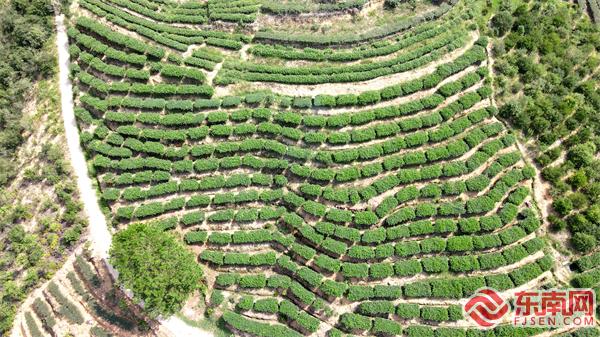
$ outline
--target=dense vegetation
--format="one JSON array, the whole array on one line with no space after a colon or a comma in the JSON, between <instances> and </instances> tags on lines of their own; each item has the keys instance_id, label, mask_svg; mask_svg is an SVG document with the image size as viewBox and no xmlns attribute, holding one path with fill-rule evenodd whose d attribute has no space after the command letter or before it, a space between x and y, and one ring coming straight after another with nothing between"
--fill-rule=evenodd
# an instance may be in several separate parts
<instances>
[{"instance_id":1,"label":"dense vegetation","mask_svg":"<svg viewBox=\"0 0 600 337\"><path fill-rule=\"evenodd\" d=\"M579 1L577 7L558 1L544 3L522 4L516 8L506 5L492 18L491 26L497 38L494 44L494 53L497 58L496 64L498 96L503 105L500 109L500 115L523 132L524 136L532 139L528 146L541 170L541 176L551 184L552 208L548 220L553 230L558 232L568 230L570 234L570 246L576 253L585 254L597 250L600 233L600 177L597 170L600 139L600 120L597 112L600 107L600 98L597 93L598 79L597 71L599 62L597 54L600 43L600 30L586 16L586 1ZM577 273L571 283L577 287L591 287L598 291L600 282L600 262L597 251L575 261L571 267ZM591 1L591 14L596 19L595 2Z\"/></svg>"},{"instance_id":2,"label":"dense vegetation","mask_svg":"<svg viewBox=\"0 0 600 337\"><path fill-rule=\"evenodd\" d=\"M112 259L124 282L154 315L176 312L191 290L199 286L190 252L185 255L171 232L182 233L184 242L195 249L197 260L209 270L204 314L217 316L230 329L258 336L293 336L317 334L325 328L329 337L351 333L462 336L467 332L461 328L441 328L436 325L463 320L457 301L486 285L505 291L548 276L554 265L543 239L536 237L541 220L531 208L530 183L536 171L523 161L514 136L497 119L488 67L487 38L481 36L473 22L477 7L467 2L450 1L348 40L343 36L300 36L260 30L255 36L169 24L172 20L148 9L173 6L167 2L83 0L80 4L90 12L73 20L69 33L81 139L98 179L102 201L110 209L114 226L121 229L113 244ZM360 86L371 81L385 84L351 93L325 92L304 96L251 89L255 84L283 83L287 85ZM408 305L407 299L433 298L451 301L453 305ZM183 291L163 303L173 279L186 280ZM155 249L160 256L186 256L179 268L159 258L146 253ZM137 32L128 36L93 18L102 17L115 26ZM231 88L240 94L220 96L214 93ZM149 264L165 267L157 276ZM289 60L311 63L303 66L290 65ZM407 327L408 320L418 320L419 326ZM257 321L255 313L267 315L268 319ZM190 276L177 277L177 272L190 272ZM349 301L349 307L338 306L339 301ZM204 41L212 47L194 47ZM511 332L493 331L498 337ZM178 252L165 253L172 245Z\"/></svg>"},{"instance_id":3,"label":"dense vegetation","mask_svg":"<svg viewBox=\"0 0 600 337\"><path fill-rule=\"evenodd\" d=\"M600 30L583 15L579 9L559 1L546 3L523 4L516 8L506 7L491 20L495 33L500 36L494 46L494 52L497 58L495 69L498 74L497 84L503 105L500 109L500 115L522 130L525 136L533 138L536 163L542 168L542 177L552 184L553 213L548 219L556 231L568 228L572 234L572 246L576 251L586 253L595 248L600 235L600 177L596 168L599 162L597 155L600 143L600 120L597 112L600 108L600 97L597 92L597 70L599 62L597 51L600 46Z\"/></svg>"},{"instance_id":4,"label":"dense vegetation","mask_svg":"<svg viewBox=\"0 0 600 337\"><path fill-rule=\"evenodd\" d=\"M0 78L0 267L0 335L10 330L17 308L31 290L51 277L60 266L63 259L74 247L86 225L81 215L81 206L77 199L76 186L70 176L70 169L63 150L60 135L62 126L59 107L59 93L54 77L56 66L53 32L53 17L55 9L50 1L4 1L0 6ZM29 138L35 138L26 149L24 144Z\"/></svg>"},{"instance_id":5,"label":"dense vegetation","mask_svg":"<svg viewBox=\"0 0 600 337\"><path fill-rule=\"evenodd\" d=\"M55 56L48 44L53 31L53 17L54 11L50 0L22 1L18 0L4 1L0 9L0 39L2 46L0 53L0 90L2 94L0 102L0 186L5 186L16 174L13 157L23 141L22 134L26 126L22 122L22 113L32 85L37 79L50 77L55 71Z\"/></svg>"},{"instance_id":6,"label":"dense vegetation","mask_svg":"<svg viewBox=\"0 0 600 337\"><path fill-rule=\"evenodd\" d=\"M363 1L316 2L300 0L279 2L250 0L187 2L134 0L79 0L81 10L72 19L68 30L78 127L104 205L116 232L110 254L121 284L131 291L153 318L176 314L194 291L201 289L205 299L196 310L232 331L256 336L349 335L478 336L478 330L464 328L460 302L485 285L505 292L529 284L538 287L563 286L552 275L557 266L545 233L531 190L537 172L518 149L521 133L514 133L496 118L503 118L532 140L536 165L543 166L542 176L554 184L553 228L571 227L573 247L584 252L594 250L599 233L596 176L593 171L598 149L595 78L597 29L569 4L560 2L386 1L382 8ZM359 34L317 34L260 27L286 14L301 21L306 12L336 19L350 15L357 22L372 14L386 17ZM574 286L598 287L600 259L595 253L574 261ZM60 307L58 317L77 325L83 319L72 302L53 284L47 290ZM537 335L547 330L498 326L485 336ZM23 317L31 333L39 332L30 315ZM443 302L416 305L414 301L432 298ZM410 8L411 14L391 16Z\"/></svg>"},{"instance_id":7,"label":"dense vegetation","mask_svg":"<svg viewBox=\"0 0 600 337\"><path fill-rule=\"evenodd\" d=\"M144 309L152 316L169 316L179 311L191 293L202 286L201 280L203 275L202 270L195 260L194 256L183 247L173 235L165 233L158 227L142 224L134 224L116 234L113 238L110 254L110 260L112 264L119 272L119 282L127 288L132 290L136 297L144 302Z\"/></svg>"}]
</instances>

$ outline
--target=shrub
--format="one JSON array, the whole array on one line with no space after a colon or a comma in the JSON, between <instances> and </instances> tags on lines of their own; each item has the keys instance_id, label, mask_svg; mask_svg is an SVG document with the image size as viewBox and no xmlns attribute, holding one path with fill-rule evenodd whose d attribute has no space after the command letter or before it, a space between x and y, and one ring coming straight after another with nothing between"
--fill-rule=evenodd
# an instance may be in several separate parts
<instances>
[{"instance_id":1,"label":"shrub","mask_svg":"<svg viewBox=\"0 0 600 337\"><path fill-rule=\"evenodd\" d=\"M382 243L386 238L386 231L384 228L380 227L379 228L371 229L365 231L362 236L361 241L365 243Z\"/></svg>"},{"instance_id":2,"label":"shrub","mask_svg":"<svg viewBox=\"0 0 600 337\"><path fill-rule=\"evenodd\" d=\"M371 226L377 223L379 219L375 213L371 211L360 211L355 213L354 221L357 225L362 226Z\"/></svg>"},{"instance_id":3,"label":"shrub","mask_svg":"<svg viewBox=\"0 0 600 337\"><path fill-rule=\"evenodd\" d=\"M208 233L205 231L190 231L192 232L187 232L184 236L184 241L188 244L204 243L208 237Z\"/></svg>"},{"instance_id":4,"label":"shrub","mask_svg":"<svg viewBox=\"0 0 600 337\"><path fill-rule=\"evenodd\" d=\"M422 265L420 261L412 259L414 260L408 260L400 261L396 262L394 266L395 272L397 276L412 276L422 272Z\"/></svg>"},{"instance_id":5,"label":"shrub","mask_svg":"<svg viewBox=\"0 0 600 337\"><path fill-rule=\"evenodd\" d=\"M442 307L424 306L425 307L421 307L421 313L420 315L422 319L430 321L435 321L440 322L449 320L448 311L446 307Z\"/></svg>"},{"instance_id":6,"label":"shrub","mask_svg":"<svg viewBox=\"0 0 600 337\"><path fill-rule=\"evenodd\" d=\"M502 252L502 254L505 259L507 264L512 264L517 262L524 258L528 255L528 253L520 244L519 246L515 246L507 248Z\"/></svg>"},{"instance_id":7,"label":"shrub","mask_svg":"<svg viewBox=\"0 0 600 337\"><path fill-rule=\"evenodd\" d=\"M309 108L312 106L312 98L308 97L294 97L292 105L293 107L298 108L304 109Z\"/></svg>"},{"instance_id":8,"label":"shrub","mask_svg":"<svg viewBox=\"0 0 600 337\"><path fill-rule=\"evenodd\" d=\"M39 298L36 298L32 304L32 308L35 313L40 319L44 326L51 329L55 326L56 322L51 307Z\"/></svg>"},{"instance_id":9,"label":"shrub","mask_svg":"<svg viewBox=\"0 0 600 337\"><path fill-rule=\"evenodd\" d=\"M414 208L410 207L405 207L400 209L388 216L385 223L391 226L394 226L400 223L402 223L415 218L415 212Z\"/></svg>"},{"instance_id":10,"label":"shrub","mask_svg":"<svg viewBox=\"0 0 600 337\"><path fill-rule=\"evenodd\" d=\"M472 237L468 236L454 236L447 239L447 247L448 251L452 252L456 252L469 251L473 249L473 244Z\"/></svg>"},{"instance_id":11,"label":"shrub","mask_svg":"<svg viewBox=\"0 0 600 337\"><path fill-rule=\"evenodd\" d=\"M522 238L526 236L526 234L524 230L520 227L516 226L512 227L510 227L498 233L499 237L504 245L507 245L517 241Z\"/></svg>"},{"instance_id":12,"label":"shrub","mask_svg":"<svg viewBox=\"0 0 600 337\"><path fill-rule=\"evenodd\" d=\"M231 243L231 234L227 233L216 232L212 232L208 238L208 242L212 244L223 245L225 245Z\"/></svg>"},{"instance_id":13,"label":"shrub","mask_svg":"<svg viewBox=\"0 0 600 337\"><path fill-rule=\"evenodd\" d=\"M355 228L338 226L335 229L334 235L339 238L347 240L354 242L358 242L360 239L361 234L359 230Z\"/></svg>"},{"instance_id":14,"label":"shrub","mask_svg":"<svg viewBox=\"0 0 600 337\"><path fill-rule=\"evenodd\" d=\"M306 260L310 260L315 254L315 250L307 246L301 245L302 244L293 243L291 247L292 252L293 252L299 256Z\"/></svg>"},{"instance_id":15,"label":"shrub","mask_svg":"<svg viewBox=\"0 0 600 337\"><path fill-rule=\"evenodd\" d=\"M347 106L356 105L358 101L358 99L356 95L350 94L343 94L345 95L341 95L337 96L336 100L336 104L339 106Z\"/></svg>"},{"instance_id":16,"label":"shrub","mask_svg":"<svg viewBox=\"0 0 600 337\"><path fill-rule=\"evenodd\" d=\"M318 329L320 324L320 320L303 311L300 311L300 312L297 318L296 317L296 322L302 327L311 333L315 333Z\"/></svg>"},{"instance_id":17,"label":"shrub","mask_svg":"<svg viewBox=\"0 0 600 337\"><path fill-rule=\"evenodd\" d=\"M243 316L228 310L223 313L222 317L225 323L237 330L247 333L256 334L262 337L274 336L289 337L301 337L302 335L295 331L285 326L277 324L278 325L272 325L265 323L263 323L248 319Z\"/></svg>"},{"instance_id":18,"label":"shrub","mask_svg":"<svg viewBox=\"0 0 600 337\"><path fill-rule=\"evenodd\" d=\"M320 285L319 289L325 294L329 296L336 297L341 297L345 292L347 288L347 284L346 283L338 282L330 280L326 280Z\"/></svg>"},{"instance_id":19,"label":"shrub","mask_svg":"<svg viewBox=\"0 0 600 337\"><path fill-rule=\"evenodd\" d=\"M273 275L268 279L267 286L270 288L277 288L286 289L290 286L291 282L291 280L288 276L282 275Z\"/></svg>"},{"instance_id":20,"label":"shrub","mask_svg":"<svg viewBox=\"0 0 600 337\"><path fill-rule=\"evenodd\" d=\"M196 224L200 223L204 221L204 213L202 212L194 212L190 213L187 213L182 216L181 220L180 220L183 225L188 226L193 225L191 224Z\"/></svg>"},{"instance_id":21,"label":"shrub","mask_svg":"<svg viewBox=\"0 0 600 337\"><path fill-rule=\"evenodd\" d=\"M336 99L334 96L326 95L317 95L314 99L314 105L317 107L335 107L336 105Z\"/></svg>"},{"instance_id":22,"label":"shrub","mask_svg":"<svg viewBox=\"0 0 600 337\"><path fill-rule=\"evenodd\" d=\"M574 264L577 268L577 270L582 271L586 271L594 268L600 265L600 252L597 252L590 255L581 257L581 258L577 260ZM532 240L531 240L527 242L534 241ZM529 249L527 250L531 253Z\"/></svg>"},{"instance_id":23,"label":"shrub","mask_svg":"<svg viewBox=\"0 0 600 337\"><path fill-rule=\"evenodd\" d=\"M434 232L434 228L432 223L430 221L426 220L422 220L420 221L414 222L408 225L410 232L411 236L416 236L421 235L430 234Z\"/></svg>"},{"instance_id":24,"label":"shrub","mask_svg":"<svg viewBox=\"0 0 600 337\"><path fill-rule=\"evenodd\" d=\"M302 207L303 207L304 211L305 211L310 214L318 217L322 217L325 216L326 210L326 209L325 205L309 200L304 203Z\"/></svg>"},{"instance_id":25,"label":"shrub","mask_svg":"<svg viewBox=\"0 0 600 337\"><path fill-rule=\"evenodd\" d=\"M276 298L266 298L264 299L260 299L255 302L254 303L253 310L260 312L273 314L278 312L279 310L279 304Z\"/></svg>"},{"instance_id":26,"label":"shrub","mask_svg":"<svg viewBox=\"0 0 600 337\"><path fill-rule=\"evenodd\" d=\"M499 216L495 215L490 215L492 216L488 216L480 217L479 221L481 229L487 231L492 231L501 227L502 227L502 222Z\"/></svg>"},{"instance_id":27,"label":"shrub","mask_svg":"<svg viewBox=\"0 0 600 337\"><path fill-rule=\"evenodd\" d=\"M451 305L447 307L449 319L451 321L458 321L463 319L463 310L461 306L459 305Z\"/></svg>"},{"instance_id":28,"label":"shrub","mask_svg":"<svg viewBox=\"0 0 600 337\"><path fill-rule=\"evenodd\" d=\"M224 262L224 255L221 251L203 250L199 257L201 260L216 264L217 265L222 265Z\"/></svg>"},{"instance_id":29,"label":"shrub","mask_svg":"<svg viewBox=\"0 0 600 337\"><path fill-rule=\"evenodd\" d=\"M451 256L449 261L450 263L450 270L454 272L468 272L479 269L479 262L476 256L468 255L464 256Z\"/></svg>"},{"instance_id":30,"label":"shrub","mask_svg":"<svg viewBox=\"0 0 600 337\"><path fill-rule=\"evenodd\" d=\"M376 103L380 101L381 99L380 92L378 91L365 91L358 95L357 100L357 104L362 105L367 105Z\"/></svg>"},{"instance_id":31,"label":"shrub","mask_svg":"<svg viewBox=\"0 0 600 337\"><path fill-rule=\"evenodd\" d=\"M383 258L387 258L393 256L394 254L394 246L391 242L386 244L380 244L375 247L375 257L379 259Z\"/></svg>"},{"instance_id":32,"label":"shrub","mask_svg":"<svg viewBox=\"0 0 600 337\"><path fill-rule=\"evenodd\" d=\"M358 313L369 316L375 316L385 314L387 317L387 314L393 314L395 311L395 307L392 302L383 300L378 300L380 301L375 301L361 302L358 307Z\"/></svg>"},{"instance_id":33,"label":"shrub","mask_svg":"<svg viewBox=\"0 0 600 337\"><path fill-rule=\"evenodd\" d=\"M392 320L378 317L374 319L374 323L372 328L371 333L376 334L380 334L392 336L397 336L402 334L402 326L398 323Z\"/></svg>"},{"instance_id":34,"label":"shrub","mask_svg":"<svg viewBox=\"0 0 600 337\"><path fill-rule=\"evenodd\" d=\"M351 301L361 301L369 299L374 297L374 290L372 287L366 286L353 285L349 285L348 290L348 299Z\"/></svg>"},{"instance_id":35,"label":"shrub","mask_svg":"<svg viewBox=\"0 0 600 337\"><path fill-rule=\"evenodd\" d=\"M322 242L321 247L326 250L336 255L341 255L345 254L347 249L347 245L343 242L338 241L330 238L327 238Z\"/></svg>"},{"instance_id":36,"label":"shrub","mask_svg":"<svg viewBox=\"0 0 600 337\"><path fill-rule=\"evenodd\" d=\"M491 275L485 276L486 285L491 288L501 291L513 288L515 286L511 279L508 275L504 274L499 274L497 275Z\"/></svg>"},{"instance_id":37,"label":"shrub","mask_svg":"<svg viewBox=\"0 0 600 337\"><path fill-rule=\"evenodd\" d=\"M238 283L240 287L245 288L264 288L266 285L266 279L265 275L260 274L258 275L243 275L239 277Z\"/></svg>"},{"instance_id":38,"label":"shrub","mask_svg":"<svg viewBox=\"0 0 600 337\"><path fill-rule=\"evenodd\" d=\"M407 284L403 286L403 290L404 296L411 298L423 298L430 297L432 293L431 292L431 287L429 282L423 281L421 282L416 282Z\"/></svg>"},{"instance_id":39,"label":"shrub","mask_svg":"<svg viewBox=\"0 0 600 337\"><path fill-rule=\"evenodd\" d=\"M421 252L419 244L417 241L410 241L406 242L401 242L397 243L395 247L396 255L400 256L401 257L406 257L418 254Z\"/></svg>"},{"instance_id":40,"label":"shrub","mask_svg":"<svg viewBox=\"0 0 600 337\"><path fill-rule=\"evenodd\" d=\"M246 296L242 296L236 305L236 309L240 310L241 311L247 311L252 310L254 303L254 299L250 296L244 295Z\"/></svg>"},{"instance_id":41,"label":"shrub","mask_svg":"<svg viewBox=\"0 0 600 337\"><path fill-rule=\"evenodd\" d=\"M56 301L59 305L58 312L61 316L66 318L70 322L76 324L84 324L84 318L79 310L62 292L57 284L51 281L47 288L48 291Z\"/></svg>"},{"instance_id":42,"label":"shrub","mask_svg":"<svg viewBox=\"0 0 600 337\"><path fill-rule=\"evenodd\" d=\"M391 276L394 275L394 268L392 264L390 263L378 263L374 264L371 264L370 267L369 271L372 278L379 279L386 278Z\"/></svg>"},{"instance_id":43,"label":"shrub","mask_svg":"<svg viewBox=\"0 0 600 337\"><path fill-rule=\"evenodd\" d=\"M289 290L293 296L294 296L303 303L308 305L312 304L315 298L315 295L311 292L307 290L300 284L296 282L292 282L290 286Z\"/></svg>"},{"instance_id":44,"label":"shrub","mask_svg":"<svg viewBox=\"0 0 600 337\"><path fill-rule=\"evenodd\" d=\"M422 240L421 243L421 251L424 253L438 252L442 252L445 250L446 246L446 240L443 239L438 237L430 237L432 238L427 238Z\"/></svg>"},{"instance_id":45,"label":"shrub","mask_svg":"<svg viewBox=\"0 0 600 337\"><path fill-rule=\"evenodd\" d=\"M406 319L410 319L419 318L420 316L420 308L418 304L404 303L399 303L396 308L396 314L401 318Z\"/></svg>"},{"instance_id":46,"label":"shrub","mask_svg":"<svg viewBox=\"0 0 600 337\"><path fill-rule=\"evenodd\" d=\"M402 287L398 286L378 285L374 285L374 297L378 298L389 299L397 299L401 297L402 295Z\"/></svg>"},{"instance_id":47,"label":"shrub","mask_svg":"<svg viewBox=\"0 0 600 337\"><path fill-rule=\"evenodd\" d=\"M362 263L358 263L354 264L350 263L343 263L342 266L342 273L344 277L351 278L366 278L369 276L368 272L369 268L368 264Z\"/></svg>"},{"instance_id":48,"label":"shrub","mask_svg":"<svg viewBox=\"0 0 600 337\"><path fill-rule=\"evenodd\" d=\"M352 212L347 210L341 210L336 208L333 208L329 209L326 215L326 219L334 222L341 223L346 223L352 221Z\"/></svg>"},{"instance_id":49,"label":"shrub","mask_svg":"<svg viewBox=\"0 0 600 337\"><path fill-rule=\"evenodd\" d=\"M434 331L431 327L427 326L422 326L412 325L408 327L405 329L407 337L433 337L434 335Z\"/></svg>"},{"instance_id":50,"label":"shrub","mask_svg":"<svg viewBox=\"0 0 600 337\"><path fill-rule=\"evenodd\" d=\"M370 318L362 316L357 314L351 313L343 313L340 318L340 323L344 330L349 332L358 331L365 331L371 329L372 321Z\"/></svg>"},{"instance_id":51,"label":"shrub","mask_svg":"<svg viewBox=\"0 0 600 337\"><path fill-rule=\"evenodd\" d=\"M433 297L444 298L462 298L463 294L463 291L460 279L436 279L431 281L432 295Z\"/></svg>"},{"instance_id":52,"label":"shrub","mask_svg":"<svg viewBox=\"0 0 600 337\"><path fill-rule=\"evenodd\" d=\"M314 288L320 284L322 280L322 276L311 269L307 267L301 267L296 273L297 277L307 283L310 287Z\"/></svg>"},{"instance_id":53,"label":"shrub","mask_svg":"<svg viewBox=\"0 0 600 337\"><path fill-rule=\"evenodd\" d=\"M449 267L448 266L448 258L441 256L435 256L433 257L426 257L421 260L424 270L429 273L439 273L448 271Z\"/></svg>"},{"instance_id":54,"label":"shrub","mask_svg":"<svg viewBox=\"0 0 600 337\"><path fill-rule=\"evenodd\" d=\"M512 280L517 287L524 284L540 275L542 272L541 268L537 264L533 263L532 264L528 264L510 272L509 275Z\"/></svg>"}]
</instances>

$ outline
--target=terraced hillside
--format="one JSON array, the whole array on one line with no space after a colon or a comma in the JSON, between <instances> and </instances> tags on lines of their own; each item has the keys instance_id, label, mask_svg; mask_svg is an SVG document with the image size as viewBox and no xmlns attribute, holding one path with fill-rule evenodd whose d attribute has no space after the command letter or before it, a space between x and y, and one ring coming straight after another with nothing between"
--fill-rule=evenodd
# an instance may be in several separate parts
<instances>
[{"instance_id":1,"label":"terraced hillside","mask_svg":"<svg viewBox=\"0 0 600 337\"><path fill-rule=\"evenodd\" d=\"M596 0L577 0L576 2L584 12L588 13L590 16L594 21L594 22L598 23L600 19L600 3Z\"/></svg>"},{"instance_id":2,"label":"terraced hillside","mask_svg":"<svg viewBox=\"0 0 600 337\"><path fill-rule=\"evenodd\" d=\"M157 322L147 319L135 305L116 287L105 264L101 261L88 260L88 253L84 252L78 252L67 261L63 269L58 272L53 279L34 292L32 297L25 301L24 308L18 317L13 335L37 337L48 336L61 336L65 335L102 337L117 336L156 336L150 328L156 327Z\"/></svg>"},{"instance_id":3,"label":"terraced hillside","mask_svg":"<svg viewBox=\"0 0 600 337\"><path fill-rule=\"evenodd\" d=\"M481 36L474 19L478 1L452 1L439 4L419 4L417 14L397 9L398 20L351 35L289 32L268 25L279 17L276 10L260 11L261 1L243 0L180 3L168 0L79 0L69 32L79 127L108 214L117 230L137 222L149 222L180 235L205 268L207 291L204 312L221 318L236 335L273 336L340 336L345 335L482 336L462 315L461 303L479 288L489 286L509 294L519 289L556 284L553 269L560 268L546 242L531 190L535 169L525 164L513 134L495 117L487 39ZM368 1L338 15L364 21L384 10L382 1ZM540 329L517 329L505 324L485 334L491 336L534 335L546 332Z\"/></svg>"}]
</instances>

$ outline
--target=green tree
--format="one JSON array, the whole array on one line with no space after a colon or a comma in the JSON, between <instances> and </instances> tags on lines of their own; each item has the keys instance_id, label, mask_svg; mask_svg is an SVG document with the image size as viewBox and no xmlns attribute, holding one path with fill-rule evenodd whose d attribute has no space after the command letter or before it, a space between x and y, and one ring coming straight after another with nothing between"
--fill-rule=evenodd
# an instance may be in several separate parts
<instances>
[{"instance_id":1,"label":"green tree","mask_svg":"<svg viewBox=\"0 0 600 337\"><path fill-rule=\"evenodd\" d=\"M586 211L586 217L592 222L596 224L600 224L600 205L596 204L592 206Z\"/></svg>"},{"instance_id":2,"label":"green tree","mask_svg":"<svg viewBox=\"0 0 600 337\"><path fill-rule=\"evenodd\" d=\"M568 183L575 189L578 189L583 187L587 185L588 181L588 179L585 173L585 171L581 170L577 170L572 176L567 179Z\"/></svg>"},{"instance_id":3,"label":"green tree","mask_svg":"<svg viewBox=\"0 0 600 337\"><path fill-rule=\"evenodd\" d=\"M596 238L593 236L588 234L582 233L575 233L572 238L571 240L574 247L577 251L584 253L591 251L596 245Z\"/></svg>"},{"instance_id":4,"label":"green tree","mask_svg":"<svg viewBox=\"0 0 600 337\"><path fill-rule=\"evenodd\" d=\"M577 167L580 167L588 165L592 163L594 159L594 155L596 151L595 144L587 142L589 143L579 144L572 147L567 154L567 158Z\"/></svg>"},{"instance_id":5,"label":"green tree","mask_svg":"<svg viewBox=\"0 0 600 337\"><path fill-rule=\"evenodd\" d=\"M573 205L570 199L566 198L559 198L554 201L552 205L555 211L564 216L571 212L573 208Z\"/></svg>"},{"instance_id":6,"label":"green tree","mask_svg":"<svg viewBox=\"0 0 600 337\"><path fill-rule=\"evenodd\" d=\"M513 15L509 11L503 10L496 14L491 20L491 25L493 29L494 27L495 33L499 36L504 36L507 32L511 30L513 23Z\"/></svg>"},{"instance_id":7,"label":"green tree","mask_svg":"<svg viewBox=\"0 0 600 337\"><path fill-rule=\"evenodd\" d=\"M110 261L119 273L119 282L127 288L133 291L135 298L144 301L144 308L152 317L163 316L169 316L179 311L191 293L200 287L203 274L202 270L195 260L193 253L187 250L183 245L173 234L165 232L155 226L144 224L134 224L114 235L110 253Z\"/></svg>"},{"instance_id":8,"label":"green tree","mask_svg":"<svg viewBox=\"0 0 600 337\"><path fill-rule=\"evenodd\" d=\"M403 3L409 3L414 9L416 6L416 0L385 0L384 5L389 8L395 8L399 6Z\"/></svg>"},{"instance_id":9,"label":"green tree","mask_svg":"<svg viewBox=\"0 0 600 337\"><path fill-rule=\"evenodd\" d=\"M12 322L14 318L16 311L16 305L7 302L0 298L0 331L8 331L12 326Z\"/></svg>"}]
</instances>

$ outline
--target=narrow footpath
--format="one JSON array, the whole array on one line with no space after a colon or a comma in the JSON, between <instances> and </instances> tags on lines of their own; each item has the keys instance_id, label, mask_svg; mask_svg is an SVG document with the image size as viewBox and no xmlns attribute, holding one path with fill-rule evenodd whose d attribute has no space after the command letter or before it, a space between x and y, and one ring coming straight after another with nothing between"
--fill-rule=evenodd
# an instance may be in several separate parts
<instances>
[{"instance_id":1,"label":"narrow footpath","mask_svg":"<svg viewBox=\"0 0 600 337\"><path fill-rule=\"evenodd\" d=\"M109 231L105 217L100 208L97 195L90 178L88 174L88 168L84 153L80 146L80 139L75 117L74 113L74 109L72 85L69 75L69 64L68 39L64 22L64 15L59 15L55 17L57 29L57 40L59 71L59 81L61 96L61 109L71 165L75 174L81 200L84 206L84 210L88 218L89 236L89 240L91 241L92 253L95 257L107 259L111 241L111 234Z\"/></svg>"},{"instance_id":2,"label":"narrow footpath","mask_svg":"<svg viewBox=\"0 0 600 337\"><path fill-rule=\"evenodd\" d=\"M57 30L57 39L59 70L59 80L61 96L61 108L71 165L76 176L80 196L88 221L89 235L88 239L91 243L91 251L93 256L103 259L107 259L112 237L105 217L100 208L98 197L88 173L88 168L84 153L80 145L80 139L75 117L72 85L69 75L69 66L68 37L66 31L64 15L57 15L55 19ZM212 333L188 325L175 316L162 321L161 330L170 335L177 337L213 337Z\"/></svg>"}]
</instances>

